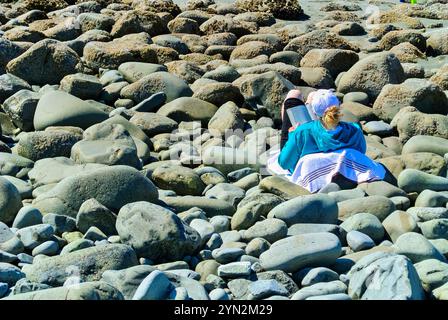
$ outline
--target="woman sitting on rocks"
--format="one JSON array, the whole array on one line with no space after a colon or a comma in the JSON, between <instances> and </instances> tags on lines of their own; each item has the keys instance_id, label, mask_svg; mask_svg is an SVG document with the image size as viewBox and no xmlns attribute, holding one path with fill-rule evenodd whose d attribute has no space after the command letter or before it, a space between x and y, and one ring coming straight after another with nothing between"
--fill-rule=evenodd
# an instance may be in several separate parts
<instances>
[{"instance_id":1,"label":"woman sitting on rocks","mask_svg":"<svg viewBox=\"0 0 448 320\"><path fill-rule=\"evenodd\" d=\"M386 172L385 168L372 160L365 155L366 149L366 141L359 124L340 121L341 116L340 109L340 102L332 90L320 90L310 93L306 103L318 119L301 125L295 128L291 127L291 123L285 110L303 103L303 96L299 90L293 90L289 92L282 107L282 120L281 151L268 160L268 168L272 173L285 175L291 181L305 188L313 193L318 191L332 182L340 184L350 182L354 185L358 183L384 179Z\"/></svg>"}]
</instances>

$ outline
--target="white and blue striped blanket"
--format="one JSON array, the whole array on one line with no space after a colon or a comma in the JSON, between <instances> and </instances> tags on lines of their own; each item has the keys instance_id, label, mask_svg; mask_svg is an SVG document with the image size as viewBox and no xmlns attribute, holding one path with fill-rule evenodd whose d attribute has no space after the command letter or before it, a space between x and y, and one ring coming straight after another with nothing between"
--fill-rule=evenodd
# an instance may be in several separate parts
<instances>
[{"instance_id":1,"label":"white and blue striped blanket","mask_svg":"<svg viewBox=\"0 0 448 320\"><path fill-rule=\"evenodd\" d=\"M386 172L384 167L360 152L354 149L341 149L336 151L327 153L318 153L306 155L299 160L292 174L280 167L277 160L280 152L278 151L274 152L267 162L267 170L272 174L285 176L288 180L301 186L312 193L315 193L330 183L333 177L338 173L355 182L359 183L384 179Z\"/></svg>"}]
</instances>

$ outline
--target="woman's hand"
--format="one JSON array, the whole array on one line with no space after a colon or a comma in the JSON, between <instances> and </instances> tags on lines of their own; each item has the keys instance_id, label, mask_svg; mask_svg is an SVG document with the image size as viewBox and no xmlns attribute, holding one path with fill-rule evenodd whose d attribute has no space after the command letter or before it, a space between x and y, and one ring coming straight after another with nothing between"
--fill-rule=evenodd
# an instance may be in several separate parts
<instances>
[{"instance_id":1,"label":"woman's hand","mask_svg":"<svg viewBox=\"0 0 448 320\"><path fill-rule=\"evenodd\" d=\"M295 130L298 126L299 125L295 125L291 127L288 129L288 132L291 132Z\"/></svg>"}]
</instances>

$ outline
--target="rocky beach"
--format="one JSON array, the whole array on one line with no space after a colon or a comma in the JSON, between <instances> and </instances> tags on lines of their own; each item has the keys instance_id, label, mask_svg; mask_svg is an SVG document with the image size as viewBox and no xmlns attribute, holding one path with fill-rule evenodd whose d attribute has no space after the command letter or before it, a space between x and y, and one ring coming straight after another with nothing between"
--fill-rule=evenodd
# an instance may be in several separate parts
<instances>
[{"instance_id":1,"label":"rocky beach","mask_svg":"<svg viewBox=\"0 0 448 320\"><path fill-rule=\"evenodd\" d=\"M448 300L448 0L418 0L418 5L389 0L336 1L256 0L217 1L211 0L22 0L16 1L0 0L0 300ZM332 183L314 194L280 176L271 176L265 162L280 145L280 109L288 90L299 88L305 96L318 89L334 89L342 104L343 121L360 123L367 142L367 155L390 171L387 180L352 185Z\"/></svg>"}]
</instances>

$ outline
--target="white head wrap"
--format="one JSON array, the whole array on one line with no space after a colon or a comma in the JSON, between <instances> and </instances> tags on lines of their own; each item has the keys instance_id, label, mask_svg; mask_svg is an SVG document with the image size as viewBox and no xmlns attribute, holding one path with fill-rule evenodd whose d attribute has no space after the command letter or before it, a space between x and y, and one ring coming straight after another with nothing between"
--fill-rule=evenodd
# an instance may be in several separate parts
<instances>
[{"instance_id":1,"label":"white head wrap","mask_svg":"<svg viewBox=\"0 0 448 320\"><path fill-rule=\"evenodd\" d=\"M317 116L322 117L327 109L333 106L339 107L340 105L339 99L336 96L332 90L320 89L312 93L311 105L312 109Z\"/></svg>"}]
</instances>

